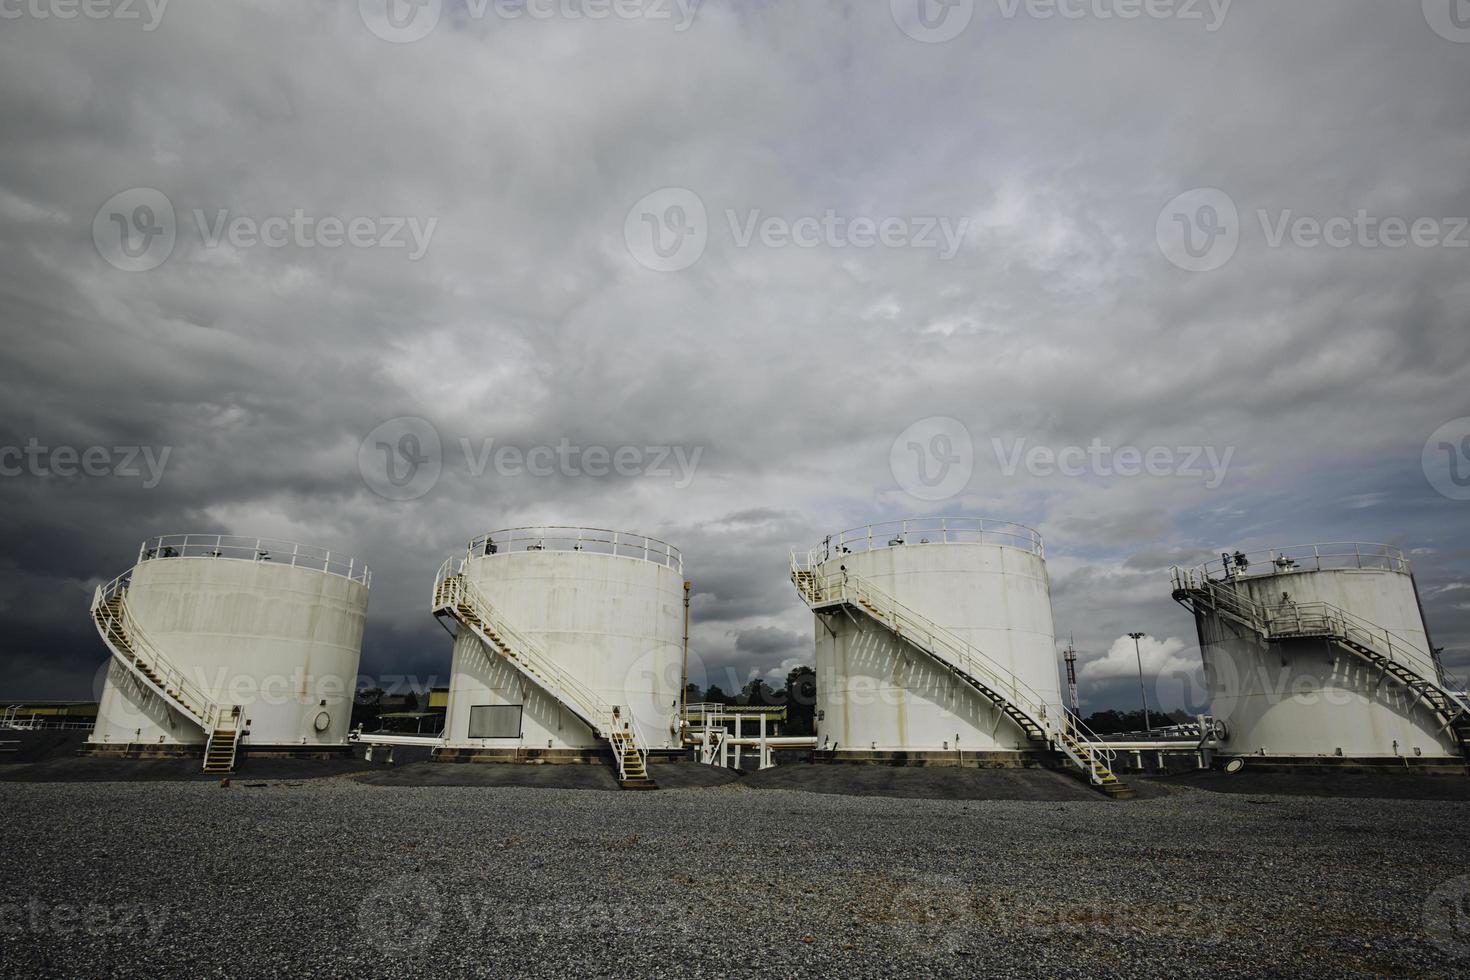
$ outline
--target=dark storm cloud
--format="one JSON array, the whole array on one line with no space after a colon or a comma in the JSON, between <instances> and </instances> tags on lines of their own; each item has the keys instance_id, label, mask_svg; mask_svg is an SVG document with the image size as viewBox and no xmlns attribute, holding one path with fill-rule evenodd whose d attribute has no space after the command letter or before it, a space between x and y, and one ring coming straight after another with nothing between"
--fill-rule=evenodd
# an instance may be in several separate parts
<instances>
[{"instance_id":1,"label":"dark storm cloud","mask_svg":"<svg viewBox=\"0 0 1470 980\"><path fill-rule=\"evenodd\" d=\"M788 653L799 652L800 648L808 641L808 637L804 634L784 630L774 627L758 627L740 631L736 637L736 650L760 657L764 657L774 653Z\"/></svg>"},{"instance_id":2,"label":"dark storm cloud","mask_svg":"<svg viewBox=\"0 0 1470 980\"><path fill-rule=\"evenodd\" d=\"M0 444L169 448L162 480L24 474L0 479L5 552L0 599L16 695L64 695L86 689L103 652L84 614L93 587L127 568L144 536L189 529L279 536L359 555L376 568L363 665L371 673L447 674L448 641L427 613L427 589L442 558L490 528L541 522L636 528L680 546L693 587L691 648L722 679L782 667L743 637L811 636L811 624L788 580L790 551L862 522L942 510L1027 521L1046 535L1058 631L1097 660L1131 629L1194 646L1189 616L1169 599L1168 565L1228 548L1366 537L1411 548L1431 627L1456 664L1470 667L1466 504L1434 493L1420 468L1419 449L1441 423L1470 413L1470 307L1463 249L1270 246L1258 215L1445 217L1470 214L1463 134L1470 130L1470 47L1434 33L1417 3L1236 1L1217 30L1172 20L1035 19L980 0L973 23L944 45L905 37L883 3L710 3L685 30L640 20L502 20L454 14L414 44L388 43L367 30L355 4L170 4L153 32L125 22L19 18L0 31L0 313ZM925 249L740 246L725 213L791 219L826 213L969 219L964 246L948 261ZM1218 487L1188 476L1039 475L1003 465L1017 439L1031 446L1207 447L1234 455ZM299 211L309 218L436 221L425 250L210 242L218 214L259 223ZM699 460L688 476L507 473L473 463L488 439L498 446L679 447ZM1223 189L1241 212L1240 247L1220 270L1190 274L1170 264L1154 238L1161 209L1178 194L1203 186ZM694 190L709 212L709 246L688 270L660 274L633 261L623 235L630 207L665 186ZM974 478L951 500L918 500L896 482L888 451L908 425L936 415L959 419L974 437ZM128 188L158 188L177 210L177 244L159 268L127 273L102 260L91 234L99 206ZM399 503L376 494L359 472L358 447L379 424L402 415L427 419L443 442L442 475L424 495ZM1089 700L1126 699L1124 680L1099 677Z\"/></svg>"}]
</instances>

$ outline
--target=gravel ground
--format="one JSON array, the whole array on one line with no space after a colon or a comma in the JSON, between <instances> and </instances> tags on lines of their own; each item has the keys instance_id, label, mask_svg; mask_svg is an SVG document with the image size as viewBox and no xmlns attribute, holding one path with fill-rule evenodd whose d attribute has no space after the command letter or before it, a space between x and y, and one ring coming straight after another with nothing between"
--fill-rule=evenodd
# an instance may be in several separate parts
<instances>
[{"instance_id":1,"label":"gravel ground","mask_svg":"<svg viewBox=\"0 0 1470 980\"><path fill-rule=\"evenodd\" d=\"M379 786L341 778L263 783L7 783L0 786L5 846L0 859L0 976L400 976L426 972L494 976L1027 974L1060 976L1465 975L1470 958L1470 925L1464 917L1468 804L1449 801L1342 800L1214 794L1186 788L1127 803L885 799L727 786L635 793L525 788Z\"/></svg>"}]
</instances>

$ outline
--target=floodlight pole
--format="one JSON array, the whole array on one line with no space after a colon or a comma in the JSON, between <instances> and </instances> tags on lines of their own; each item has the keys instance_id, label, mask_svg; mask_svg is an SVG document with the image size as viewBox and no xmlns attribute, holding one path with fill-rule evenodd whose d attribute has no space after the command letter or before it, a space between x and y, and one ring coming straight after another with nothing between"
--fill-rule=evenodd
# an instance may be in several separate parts
<instances>
[{"instance_id":1,"label":"floodlight pole","mask_svg":"<svg viewBox=\"0 0 1470 980\"><path fill-rule=\"evenodd\" d=\"M1135 650L1138 667L1140 686L1140 691L1142 699L1146 730L1151 732L1151 724L1149 715L1144 677L1141 662L1141 655L1139 641L1146 635L1142 632L1130 632L1128 635L1135 641Z\"/></svg>"}]
</instances>

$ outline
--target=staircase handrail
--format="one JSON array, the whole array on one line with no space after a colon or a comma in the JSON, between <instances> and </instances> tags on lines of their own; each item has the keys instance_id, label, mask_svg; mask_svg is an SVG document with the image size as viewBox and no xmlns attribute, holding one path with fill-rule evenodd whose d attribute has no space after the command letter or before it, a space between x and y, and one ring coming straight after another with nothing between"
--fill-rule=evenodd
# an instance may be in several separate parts
<instances>
[{"instance_id":1,"label":"staircase handrail","mask_svg":"<svg viewBox=\"0 0 1470 980\"><path fill-rule=\"evenodd\" d=\"M1391 662L1406 668L1464 712L1470 715L1470 704L1459 694L1425 673L1425 665L1433 665L1433 659L1429 652L1403 635L1325 601L1287 602L1269 606L1259 602L1226 581L1217 580L1207 575L1196 577L1194 571L1176 567L1173 571L1176 592L1205 592L1215 604L1233 606L1235 614L1248 619L1264 639L1289 638L1294 634L1277 624L1297 626L1296 633L1320 633L1367 647Z\"/></svg>"},{"instance_id":2,"label":"staircase handrail","mask_svg":"<svg viewBox=\"0 0 1470 980\"><path fill-rule=\"evenodd\" d=\"M804 567L794 552L792 556L792 579L809 604L828 600L846 601L866 599L893 621L887 624L898 635L915 642L904 633L906 629L922 635L928 642L926 652L996 691L1040 729L1048 741L1083 770L1091 783L1101 784L1103 777L1097 770L1098 765L1110 773L1109 764L1117 755L1098 735L1058 704L1055 716L1047 711L1052 706L1014 673L988 658L979 648L913 610L860 576L846 571L819 576L810 562ZM1085 758L1067 741L1068 734L1088 754ZM807 591L808 585L817 591L815 595Z\"/></svg>"},{"instance_id":3,"label":"staircase handrail","mask_svg":"<svg viewBox=\"0 0 1470 980\"><path fill-rule=\"evenodd\" d=\"M100 617L110 624L114 620L127 637L135 652L158 676L165 696L180 706L208 734L218 727L226 709L162 654L133 616L127 605L125 595L131 571L96 589L92 605L94 619ZM103 638L113 652L122 656L104 629ZM116 596L119 600L116 612L105 604ZM170 689L178 693L174 696L167 695ZM234 720L239 724L239 713Z\"/></svg>"},{"instance_id":4,"label":"staircase handrail","mask_svg":"<svg viewBox=\"0 0 1470 980\"><path fill-rule=\"evenodd\" d=\"M1110 763L1116 759L1117 751L1108 745L1106 741L1082 721L1080 717L1070 712L1066 712L1064 725L1072 730L1080 742L1084 743L1093 752L1101 756Z\"/></svg>"},{"instance_id":5,"label":"staircase handrail","mask_svg":"<svg viewBox=\"0 0 1470 980\"><path fill-rule=\"evenodd\" d=\"M1420 664L1434 662L1427 649L1401 633L1382 626L1327 601L1288 602L1267 605L1242 592L1230 583L1207 576L1195 577L1192 570L1175 568L1176 588L1208 591L1218 604L1222 595L1226 603L1248 613L1258 627L1269 633L1279 632L1271 628L1275 622L1289 618L1304 624L1309 617L1303 613L1311 609L1324 625L1337 626L1339 634L1346 638L1354 638L1353 633L1372 639L1375 647L1391 660L1402 663L1395 650L1415 654Z\"/></svg>"},{"instance_id":6,"label":"staircase handrail","mask_svg":"<svg viewBox=\"0 0 1470 980\"><path fill-rule=\"evenodd\" d=\"M582 681L551 658L536 641L520 632L501 616L498 610L465 575L465 559L450 557L441 567L435 583L435 610L455 606L456 594L465 600L480 619L512 644L517 656L536 669L551 686L548 692L557 700L569 705L602 736L611 739L611 733L618 731L631 737L640 752L645 751L636 731L630 708L626 728L619 730L616 726L613 707Z\"/></svg>"},{"instance_id":7,"label":"staircase handrail","mask_svg":"<svg viewBox=\"0 0 1470 980\"><path fill-rule=\"evenodd\" d=\"M1008 701L1027 712L1043 731L1055 731L1056 726L1047 724L1053 717L1049 703L1014 673L992 660L977 647L907 606L854 572L840 572L819 576L813 571L811 580L819 590L823 601L865 597L879 600L874 604L887 605L897 624L904 629L910 629L928 639L931 647L945 647L932 651L1006 696Z\"/></svg>"}]
</instances>

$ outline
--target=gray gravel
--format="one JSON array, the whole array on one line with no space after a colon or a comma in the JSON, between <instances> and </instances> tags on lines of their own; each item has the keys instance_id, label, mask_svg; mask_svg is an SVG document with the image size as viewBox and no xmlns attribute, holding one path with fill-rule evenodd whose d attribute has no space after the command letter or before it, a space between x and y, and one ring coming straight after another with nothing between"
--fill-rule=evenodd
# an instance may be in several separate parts
<instances>
[{"instance_id":1,"label":"gray gravel","mask_svg":"<svg viewBox=\"0 0 1470 980\"><path fill-rule=\"evenodd\" d=\"M500 976L1025 974L1081 976L1454 975L1470 966L1470 931L1451 903L1469 891L1465 803L1237 796L1183 789L1132 803L884 799L726 786L642 793L523 788L377 786L344 778L225 787L196 783L1 784L0 976L400 976L422 973Z\"/></svg>"}]
</instances>

